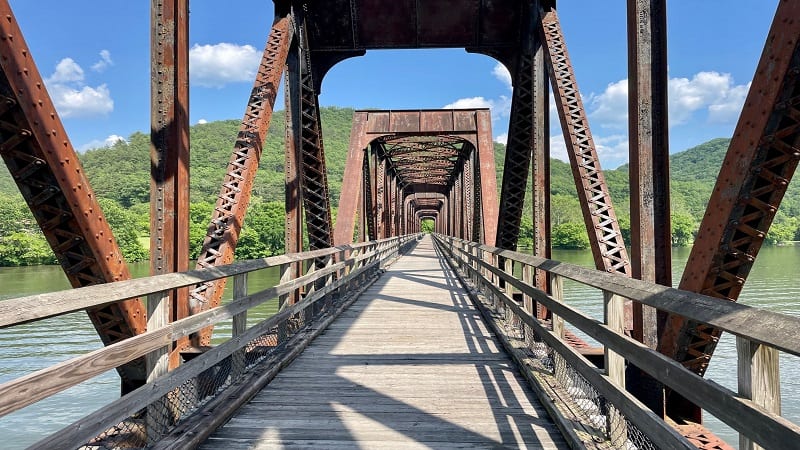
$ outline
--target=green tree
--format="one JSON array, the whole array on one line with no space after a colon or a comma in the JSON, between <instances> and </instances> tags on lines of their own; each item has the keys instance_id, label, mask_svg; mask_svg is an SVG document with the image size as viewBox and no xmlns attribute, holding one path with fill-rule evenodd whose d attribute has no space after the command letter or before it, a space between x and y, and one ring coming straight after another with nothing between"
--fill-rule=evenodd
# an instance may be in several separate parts
<instances>
[{"instance_id":1,"label":"green tree","mask_svg":"<svg viewBox=\"0 0 800 450\"><path fill-rule=\"evenodd\" d=\"M105 217L113 232L118 245L124 257L127 262L135 262L147 260L149 256L149 252L143 247L139 240L139 235L137 227L137 216L132 212L121 207L118 203L113 200L100 198L98 201L103 211Z\"/></svg>"},{"instance_id":2,"label":"green tree","mask_svg":"<svg viewBox=\"0 0 800 450\"><path fill-rule=\"evenodd\" d=\"M552 231L552 243L553 247L568 249L585 249L590 247L589 239L583 224L574 222L567 222L554 227Z\"/></svg>"},{"instance_id":3,"label":"green tree","mask_svg":"<svg viewBox=\"0 0 800 450\"><path fill-rule=\"evenodd\" d=\"M42 234L23 231L19 231L6 236L0 237L0 266L21 266L47 264L56 264L57 261L50 247Z\"/></svg>"},{"instance_id":4,"label":"green tree","mask_svg":"<svg viewBox=\"0 0 800 450\"><path fill-rule=\"evenodd\" d=\"M672 244L675 246L688 246L694 239L697 228L696 222L690 214L683 212L673 212L671 216L671 228Z\"/></svg>"},{"instance_id":5,"label":"green tree","mask_svg":"<svg viewBox=\"0 0 800 450\"><path fill-rule=\"evenodd\" d=\"M427 233L433 233L435 229L435 225L433 220L429 219L423 219L421 223L421 227L420 228L422 232Z\"/></svg>"}]
</instances>

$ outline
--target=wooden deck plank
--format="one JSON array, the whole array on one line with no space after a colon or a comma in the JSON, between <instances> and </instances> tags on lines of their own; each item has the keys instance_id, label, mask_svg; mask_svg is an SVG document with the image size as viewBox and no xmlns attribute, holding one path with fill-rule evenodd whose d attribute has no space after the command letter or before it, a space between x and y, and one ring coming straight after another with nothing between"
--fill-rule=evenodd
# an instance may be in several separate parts
<instances>
[{"instance_id":1,"label":"wooden deck plank","mask_svg":"<svg viewBox=\"0 0 800 450\"><path fill-rule=\"evenodd\" d=\"M316 340L303 354L200 447L206 449L279 448L445 448L449 449L516 448L559 449L568 447L494 336L490 333L464 291L434 250L432 241L426 236L412 253L401 258Z\"/></svg>"}]
</instances>

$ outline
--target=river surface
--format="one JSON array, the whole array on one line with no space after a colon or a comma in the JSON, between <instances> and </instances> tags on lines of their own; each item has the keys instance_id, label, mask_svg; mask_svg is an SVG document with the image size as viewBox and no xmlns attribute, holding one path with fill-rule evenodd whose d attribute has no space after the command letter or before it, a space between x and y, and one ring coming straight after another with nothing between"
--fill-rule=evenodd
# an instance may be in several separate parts
<instances>
[{"instance_id":1,"label":"river surface","mask_svg":"<svg viewBox=\"0 0 800 450\"><path fill-rule=\"evenodd\" d=\"M0 330L0 384L101 347L101 343L85 313L75 313L6 330ZM109 372L0 419L0 449L24 448L47 434L54 432L113 401L119 394L119 383L115 370ZM740 299L742 303L800 317L800 285L797 281L800 264L800 247L765 247L761 251ZM37 266L20 268L0 268L0 300L70 288L59 266ZM794 422L800 421L800 359L781 354L781 367L783 415ZM732 390L736 390L736 357L735 338L724 334L711 361L707 377ZM602 295L598 292L567 281L565 285L565 301L595 317L602 318ZM253 292L275 284L278 278L277 268L262 271L249 276L249 291ZM593 263L591 253L584 251L554 251L554 259L591 267ZM737 435L707 413L705 419L708 426L732 445L738 445ZM689 248L673 249L673 284L677 284L689 253ZM248 316L248 323L253 324L275 312L275 301L270 301ZM134 277L147 276L147 264L138 264L130 267ZM223 324L214 331L221 336L230 336L230 324ZM230 284L225 298L230 298Z\"/></svg>"}]
</instances>

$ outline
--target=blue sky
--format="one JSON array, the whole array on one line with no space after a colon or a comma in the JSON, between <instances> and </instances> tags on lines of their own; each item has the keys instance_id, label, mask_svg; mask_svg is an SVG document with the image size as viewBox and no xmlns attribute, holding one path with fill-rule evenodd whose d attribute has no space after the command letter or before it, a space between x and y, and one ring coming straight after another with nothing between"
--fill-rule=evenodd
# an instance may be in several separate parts
<instances>
[{"instance_id":1,"label":"blue sky","mask_svg":"<svg viewBox=\"0 0 800 450\"><path fill-rule=\"evenodd\" d=\"M134 133L149 130L149 1L51 0L9 0L74 146L81 151ZM708 0L703 1L673 0L668 3L671 152L680 151L715 137L728 137L732 134L778 1ZM348 60L334 67L324 80L320 101L323 106L398 109L489 106L493 109L495 139L503 140L507 131L511 91L508 75L492 58L454 49L417 51L370 51L365 57ZM192 0L190 30L192 85L190 95L191 123L241 118L272 19L271 0L232 0L224 1ZM614 168L627 161L627 104L626 17L624 1L561 0L558 5L567 43L604 168ZM563 141L555 113L552 119L553 155L566 160Z\"/></svg>"}]
</instances>

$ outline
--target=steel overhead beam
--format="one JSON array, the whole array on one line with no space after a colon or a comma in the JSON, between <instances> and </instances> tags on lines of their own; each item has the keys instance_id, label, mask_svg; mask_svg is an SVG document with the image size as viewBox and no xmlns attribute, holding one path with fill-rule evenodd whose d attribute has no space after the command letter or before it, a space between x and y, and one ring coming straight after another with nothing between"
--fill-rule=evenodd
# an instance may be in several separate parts
<instances>
[{"instance_id":1,"label":"steel overhead beam","mask_svg":"<svg viewBox=\"0 0 800 450\"><path fill-rule=\"evenodd\" d=\"M197 268L205 268L230 263L233 259L235 249L249 202L252 187L271 118L282 73L287 60L288 50L293 37L290 17L276 15L268 39L237 137L227 171L197 263ZM219 305L225 285L225 278L215 282L198 285L190 293L190 312L194 314ZM192 338L193 345L202 346L210 344L212 328L206 328Z\"/></svg>"},{"instance_id":2,"label":"steel overhead beam","mask_svg":"<svg viewBox=\"0 0 800 450\"><path fill-rule=\"evenodd\" d=\"M679 288L733 301L738 298L800 159L800 19L800 1L780 1L749 92L688 261ZM659 344L659 350L666 355L672 357L697 374L704 374L721 333L716 329L669 314Z\"/></svg>"},{"instance_id":3,"label":"steel overhead beam","mask_svg":"<svg viewBox=\"0 0 800 450\"><path fill-rule=\"evenodd\" d=\"M548 8L542 12L540 32L547 49L545 56L569 157L595 262L597 268L608 272L630 275L630 265L616 216L601 168L576 80L573 68L570 61L562 31L555 8Z\"/></svg>"},{"instance_id":4,"label":"steel overhead beam","mask_svg":"<svg viewBox=\"0 0 800 450\"><path fill-rule=\"evenodd\" d=\"M72 286L78 287L129 279L130 273L59 117L7 0L0 0L0 66L0 154ZM104 345L112 344L144 332L146 327L146 313L142 301L135 299L86 310ZM144 359L138 359L117 369L123 381L122 392L130 391L145 380Z\"/></svg>"}]
</instances>

